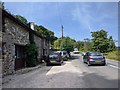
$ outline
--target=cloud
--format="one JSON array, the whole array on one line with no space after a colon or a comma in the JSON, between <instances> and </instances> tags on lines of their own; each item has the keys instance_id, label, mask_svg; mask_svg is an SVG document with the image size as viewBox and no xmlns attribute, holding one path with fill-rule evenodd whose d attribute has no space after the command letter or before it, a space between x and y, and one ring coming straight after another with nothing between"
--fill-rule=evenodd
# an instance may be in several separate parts
<instances>
[{"instance_id":1,"label":"cloud","mask_svg":"<svg viewBox=\"0 0 120 90\"><path fill-rule=\"evenodd\" d=\"M82 4L78 5L78 3L73 11L72 10L73 20L79 21L77 22L81 23L79 24L85 28L90 28L92 20L93 19L91 15L90 14L89 10L90 6L87 4Z\"/></svg>"},{"instance_id":2,"label":"cloud","mask_svg":"<svg viewBox=\"0 0 120 90\"><path fill-rule=\"evenodd\" d=\"M93 31L97 31L95 30L100 29L106 27L112 26L111 23L115 22L115 18L113 17L117 17L116 14L117 14L114 6L114 3L79 3L77 4L76 5L76 6L72 11L73 20L78 21L76 22L80 22L79 23L82 28L86 28L84 29L91 31L89 32ZM112 10L112 14L111 12Z\"/></svg>"}]
</instances>

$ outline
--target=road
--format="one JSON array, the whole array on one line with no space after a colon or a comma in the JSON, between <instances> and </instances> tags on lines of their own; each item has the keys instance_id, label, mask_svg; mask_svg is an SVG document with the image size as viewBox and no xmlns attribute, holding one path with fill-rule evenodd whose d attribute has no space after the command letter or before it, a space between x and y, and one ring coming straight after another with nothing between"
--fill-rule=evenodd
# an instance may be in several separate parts
<instances>
[{"instance_id":1,"label":"road","mask_svg":"<svg viewBox=\"0 0 120 90\"><path fill-rule=\"evenodd\" d=\"M43 67L33 71L29 72L25 74L20 75L16 75L10 82L3 84L3 88L118 88L118 62L107 60L107 65L105 66L98 66L100 65L94 66L88 66L82 62L82 56L78 54L77 56L77 54L72 56L74 57L68 61L63 61L65 62L61 65L63 66L43 66Z\"/></svg>"}]
</instances>

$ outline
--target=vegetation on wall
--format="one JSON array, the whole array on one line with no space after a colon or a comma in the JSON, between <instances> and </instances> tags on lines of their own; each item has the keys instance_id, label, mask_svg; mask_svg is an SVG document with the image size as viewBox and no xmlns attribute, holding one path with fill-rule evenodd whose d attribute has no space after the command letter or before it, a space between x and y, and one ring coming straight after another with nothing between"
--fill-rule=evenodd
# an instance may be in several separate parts
<instances>
[{"instance_id":1,"label":"vegetation on wall","mask_svg":"<svg viewBox=\"0 0 120 90\"><path fill-rule=\"evenodd\" d=\"M33 33L29 33L29 36L30 44L27 44L25 49L27 50L25 50L26 56L26 63L27 67L32 67L37 65L38 61L37 57L38 55L37 47L34 41L34 34Z\"/></svg>"},{"instance_id":2,"label":"vegetation on wall","mask_svg":"<svg viewBox=\"0 0 120 90\"><path fill-rule=\"evenodd\" d=\"M54 32L50 30L49 30L43 26L41 25L37 26L39 25L35 25L35 31L39 32L41 35L41 36L45 38L53 44L56 39L57 41L57 37L54 36Z\"/></svg>"},{"instance_id":3,"label":"vegetation on wall","mask_svg":"<svg viewBox=\"0 0 120 90\"><path fill-rule=\"evenodd\" d=\"M32 67L37 65L37 60L38 62L37 58L38 54L37 48L35 44L27 44L26 47L26 51L25 49L26 55L26 66L28 67Z\"/></svg>"},{"instance_id":4,"label":"vegetation on wall","mask_svg":"<svg viewBox=\"0 0 120 90\"><path fill-rule=\"evenodd\" d=\"M41 25L35 25L34 27L35 31L39 33L42 37L47 39L47 40L51 42L52 45L53 43L53 42L58 38L54 36L54 32L50 30L49 30L43 26ZM30 27L29 24L29 23L26 18L20 15L16 15L14 16L18 19L23 23Z\"/></svg>"},{"instance_id":5,"label":"vegetation on wall","mask_svg":"<svg viewBox=\"0 0 120 90\"><path fill-rule=\"evenodd\" d=\"M15 17L21 21L23 23L27 25L28 23L27 19L20 15L15 15Z\"/></svg>"}]
</instances>

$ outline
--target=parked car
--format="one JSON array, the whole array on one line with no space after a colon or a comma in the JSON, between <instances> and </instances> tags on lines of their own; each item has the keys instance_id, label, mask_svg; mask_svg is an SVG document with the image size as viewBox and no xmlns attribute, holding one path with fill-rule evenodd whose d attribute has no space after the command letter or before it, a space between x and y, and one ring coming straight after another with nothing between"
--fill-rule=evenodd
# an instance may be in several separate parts
<instances>
[{"instance_id":1,"label":"parked car","mask_svg":"<svg viewBox=\"0 0 120 90\"><path fill-rule=\"evenodd\" d=\"M61 54L58 52L54 52L50 54L49 53L49 58L50 64L60 64L60 66L63 62L63 60Z\"/></svg>"},{"instance_id":2,"label":"parked car","mask_svg":"<svg viewBox=\"0 0 120 90\"><path fill-rule=\"evenodd\" d=\"M79 54L79 51L73 51L74 54Z\"/></svg>"},{"instance_id":3,"label":"parked car","mask_svg":"<svg viewBox=\"0 0 120 90\"><path fill-rule=\"evenodd\" d=\"M82 52L82 56L84 56L86 53L87 52Z\"/></svg>"},{"instance_id":4,"label":"parked car","mask_svg":"<svg viewBox=\"0 0 120 90\"><path fill-rule=\"evenodd\" d=\"M105 58L102 53L98 52L86 52L86 53L83 58L83 62L88 64L88 66L92 65L93 64L97 64L106 65L106 61Z\"/></svg>"},{"instance_id":5,"label":"parked car","mask_svg":"<svg viewBox=\"0 0 120 90\"><path fill-rule=\"evenodd\" d=\"M69 55L68 55L67 51L56 51L59 52L61 55L63 60L66 60L64 61L68 60Z\"/></svg>"}]
</instances>

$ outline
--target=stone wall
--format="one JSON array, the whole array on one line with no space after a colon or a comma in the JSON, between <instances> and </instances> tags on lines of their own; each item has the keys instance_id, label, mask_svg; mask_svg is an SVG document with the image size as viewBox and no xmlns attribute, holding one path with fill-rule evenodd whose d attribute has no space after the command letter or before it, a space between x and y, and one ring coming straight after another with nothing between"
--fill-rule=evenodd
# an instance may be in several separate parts
<instances>
[{"instance_id":1,"label":"stone wall","mask_svg":"<svg viewBox=\"0 0 120 90\"><path fill-rule=\"evenodd\" d=\"M35 35L34 36L34 40L38 49L38 58L39 62L41 62L42 56L42 39L39 37Z\"/></svg>"},{"instance_id":2,"label":"stone wall","mask_svg":"<svg viewBox=\"0 0 120 90\"><path fill-rule=\"evenodd\" d=\"M48 56L49 52L49 42L45 39L43 39L42 42L42 48L46 49L45 50L45 56Z\"/></svg>"},{"instance_id":3,"label":"stone wall","mask_svg":"<svg viewBox=\"0 0 120 90\"><path fill-rule=\"evenodd\" d=\"M3 19L4 23L3 24L4 28L2 27L3 30L0 33L1 34L2 32L2 50L1 49L2 53L2 72L3 76L8 74L12 74L15 73L15 58L16 58L15 54L15 50L16 44L18 48L18 45L22 46L26 46L25 45L30 43L29 40L29 31L31 31L31 29L23 24L15 18L8 13L4 11L5 15L4 16L4 21ZM47 40L44 39L38 36L39 35L35 32L33 32L34 34L34 39L36 44L38 48L38 60L40 60L40 62L43 55L43 49L45 49L45 55L47 56L49 53L49 45L47 41ZM21 49L19 50L17 51L19 51L23 50ZM19 63L16 65L20 65ZM20 52L19 53L20 55Z\"/></svg>"},{"instance_id":4,"label":"stone wall","mask_svg":"<svg viewBox=\"0 0 120 90\"><path fill-rule=\"evenodd\" d=\"M14 66L15 60L15 44L24 45L28 44L29 42L29 32L24 28L19 25L11 20L12 19L6 18L5 19L5 29L3 33L2 31L3 38L2 36L3 48L3 61L2 65L3 67L3 75L14 73L14 68L15 64Z\"/></svg>"}]
</instances>

